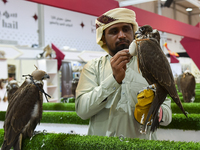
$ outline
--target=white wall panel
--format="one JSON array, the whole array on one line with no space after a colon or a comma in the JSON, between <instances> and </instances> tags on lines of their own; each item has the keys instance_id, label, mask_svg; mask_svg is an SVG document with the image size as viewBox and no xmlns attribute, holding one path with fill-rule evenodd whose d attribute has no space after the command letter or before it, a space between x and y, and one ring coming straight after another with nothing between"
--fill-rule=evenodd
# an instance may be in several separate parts
<instances>
[{"instance_id":1,"label":"white wall panel","mask_svg":"<svg viewBox=\"0 0 200 150\"><path fill-rule=\"evenodd\" d=\"M96 17L94 16L79 13L67 10L57 8L48 6L44 6L44 15L45 21L44 19L45 33L45 45L52 43L54 43L57 47L61 48L64 46L69 46L70 48L74 48L78 50L79 51L86 50L97 51L101 50L100 46L97 45L96 42L95 21ZM80 25L82 24L83 26Z\"/></svg>"},{"instance_id":2,"label":"white wall panel","mask_svg":"<svg viewBox=\"0 0 200 150\"><path fill-rule=\"evenodd\" d=\"M31 3L26 1L20 0L10 0L4 4L2 0L0 3L0 32L1 30L0 36L0 40L15 41L20 45L30 45L30 46L35 43L38 43L38 36L37 32L38 28L38 22L32 17L36 14L37 16L37 4L35 3Z\"/></svg>"}]
</instances>

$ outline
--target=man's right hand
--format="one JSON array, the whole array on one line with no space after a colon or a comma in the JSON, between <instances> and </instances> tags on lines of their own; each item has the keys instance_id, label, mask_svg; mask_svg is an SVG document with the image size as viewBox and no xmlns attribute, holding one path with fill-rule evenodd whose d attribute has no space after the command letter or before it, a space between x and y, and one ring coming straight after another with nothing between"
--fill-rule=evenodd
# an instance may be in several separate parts
<instances>
[{"instance_id":1,"label":"man's right hand","mask_svg":"<svg viewBox=\"0 0 200 150\"><path fill-rule=\"evenodd\" d=\"M127 49L123 50L122 50L117 53L112 57L110 61L113 73L113 75L116 81L120 84L121 84L123 79L125 78L126 64L130 61L131 55L129 54L129 50Z\"/></svg>"}]
</instances>

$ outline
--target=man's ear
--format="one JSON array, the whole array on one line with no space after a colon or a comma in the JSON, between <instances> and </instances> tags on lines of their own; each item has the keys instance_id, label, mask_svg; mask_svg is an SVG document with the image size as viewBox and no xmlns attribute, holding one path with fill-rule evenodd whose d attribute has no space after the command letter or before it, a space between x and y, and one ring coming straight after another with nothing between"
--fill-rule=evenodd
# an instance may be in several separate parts
<instances>
[{"instance_id":1,"label":"man's ear","mask_svg":"<svg viewBox=\"0 0 200 150\"><path fill-rule=\"evenodd\" d=\"M102 40L104 44L106 44L105 35L103 33L101 40Z\"/></svg>"}]
</instances>

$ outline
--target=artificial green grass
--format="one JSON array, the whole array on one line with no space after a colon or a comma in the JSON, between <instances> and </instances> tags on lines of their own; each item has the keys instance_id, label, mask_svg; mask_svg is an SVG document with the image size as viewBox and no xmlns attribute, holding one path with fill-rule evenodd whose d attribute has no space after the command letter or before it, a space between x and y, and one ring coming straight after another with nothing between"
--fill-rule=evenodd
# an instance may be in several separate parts
<instances>
[{"instance_id":1,"label":"artificial green grass","mask_svg":"<svg viewBox=\"0 0 200 150\"><path fill-rule=\"evenodd\" d=\"M71 111L75 111L75 103L43 103L43 110L56 110Z\"/></svg>"},{"instance_id":2,"label":"artificial green grass","mask_svg":"<svg viewBox=\"0 0 200 150\"><path fill-rule=\"evenodd\" d=\"M200 103L200 93L196 93L195 98L194 104L195 103ZM182 103L185 103L183 99L182 93L178 93L180 100ZM166 96L172 100L171 103L175 103L172 98L168 95Z\"/></svg>"},{"instance_id":3,"label":"artificial green grass","mask_svg":"<svg viewBox=\"0 0 200 150\"><path fill-rule=\"evenodd\" d=\"M39 122L44 123L56 123L71 124L88 125L89 123L89 119L87 120L83 120L75 113L77 112L43 112L41 121ZM4 121L5 120L5 116L6 112L4 111L0 111L0 121Z\"/></svg>"},{"instance_id":4,"label":"artificial green grass","mask_svg":"<svg viewBox=\"0 0 200 150\"><path fill-rule=\"evenodd\" d=\"M200 142L182 142L168 141L162 140L164 141L152 140L147 140L135 138L134 139L130 138L124 138L124 140L120 141L119 137L94 136L86 135L82 136L80 135L60 133L56 134L57 133L50 133L42 134L44 133L39 133L29 139L30 138L23 139L22 144L22 150L96 150L103 149L108 150L112 149L115 150L199 150L200 146ZM2 146L4 135L4 130L0 128L0 143Z\"/></svg>"},{"instance_id":5,"label":"artificial green grass","mask_svg":"<svg viewBox=\"0 0 200 150\"><path fill-rule=\"evenodd\" d=\"M71 124L88 125L89 123L89 119L87 120L83 120L75 113L77 112L43 112L41 123L56 123ZM172 122L167 126L160 126L160 128L175 129L193 130L200 130L200 114L188 114L188 118L187 118L182 114L173 114L172 117ZM0 112L0 117L2 120L0 121L4 121L5 119L5 112Z\"/></svg>"},{"instance_id":6,"label":"artificial green grass","mask_svg":"<svg viewBox=\"0 0 200 150\"><path fill-rule=\"evenodd\" d=\"M41 122L44 123L61 123L74 124L85 125L89 124L89 119L87 120L83 120L75 113L77 112L43 112L42 118Z\"/></svg>"},{"instance_id":7,"label":"artificial green grass","mask_svg":"<svg viewBox=\"0 0 200 150\"><path fill-rule=\"evenodd\" d=\"M200 114L200 103L182 103L182 105L185 111L190 114ZM176 103L171 103L171 109L173 114L178 113L182 113L181 109L178 107Z\"/></svg>"},{"instance_id":8,"label":"artificial green grass","mask_svg":"<svg viewBox=\"0 0 200 150\"><path fill-rule=\"evenodd\" d=\"M160 126L160 128L169 129L173 129L188 130L200 130L200 114L187 114L188 117L186 118L187 117L183 114L172 114L172 122L167 126Z\"/></svg>"},{"instance_id":9,"label":"artificial green grass","mask_svg":"<svg viewBox=\"0 0 200 150\"><path fill-rule=\"evenodd\" d=\"M44 103L43 106L43 110L56 110L71 111L75 111L75 103ZM195 114L200 114L200 103L185 103L183 102L182 104L185 110L186 111L190 114L194 113ZM178 106L174 103L171 103L172 114L173 113L182 113L182 112ZM0 114L0 118L1 120L1 116Z\"/></svg>"},{"instance_id":10,"label":"artificial green grass","mask_svg":"<svg viewBox=\"0 0 200 150\"><path fill-rule=\"evenodd\" d=\"M41 150L98 150L102 149L107 150L156 150L197 150L200 148L200 143L196 142L181 142L167 141L147 140L135 138L133 139L129 138L125 138L124 141L119 141L121 140L117 137L95 136L90 136L88 135L86 136L63 134L62 133L58 134L48 133L47 135L43 135L42 132L31 139L31 141L28 139L23 140L22 149L24 150L28 150L32 149L37 150L43 149Z\"/></svg>"}]
</instances>

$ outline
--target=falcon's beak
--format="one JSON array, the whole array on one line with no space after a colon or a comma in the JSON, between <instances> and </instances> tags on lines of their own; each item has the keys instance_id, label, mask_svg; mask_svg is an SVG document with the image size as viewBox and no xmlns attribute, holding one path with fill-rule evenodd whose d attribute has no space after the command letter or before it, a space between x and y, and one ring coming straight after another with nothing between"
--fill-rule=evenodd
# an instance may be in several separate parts
<instances>
[{"instance_id":1,"label":"falcon's beak","mask_svg":"<svg viewBox=\"0 0 200 150\"><path fill-rule=\"evenodd\" d=\"M141 36L141 32L140 31L136 31L135 34L135 39L137 39Z\"/></svg>"},{"instance_id":2,"label":"falcon's beak","mask_svg":"<svg viewBox=\"0 0 200 150\"><path fill-rule=\"evenodd\" d=\"M47 74L46 74L42 77L42 80L49 78L48 79L51 77Z\"/></svg>"}]
</instances>

